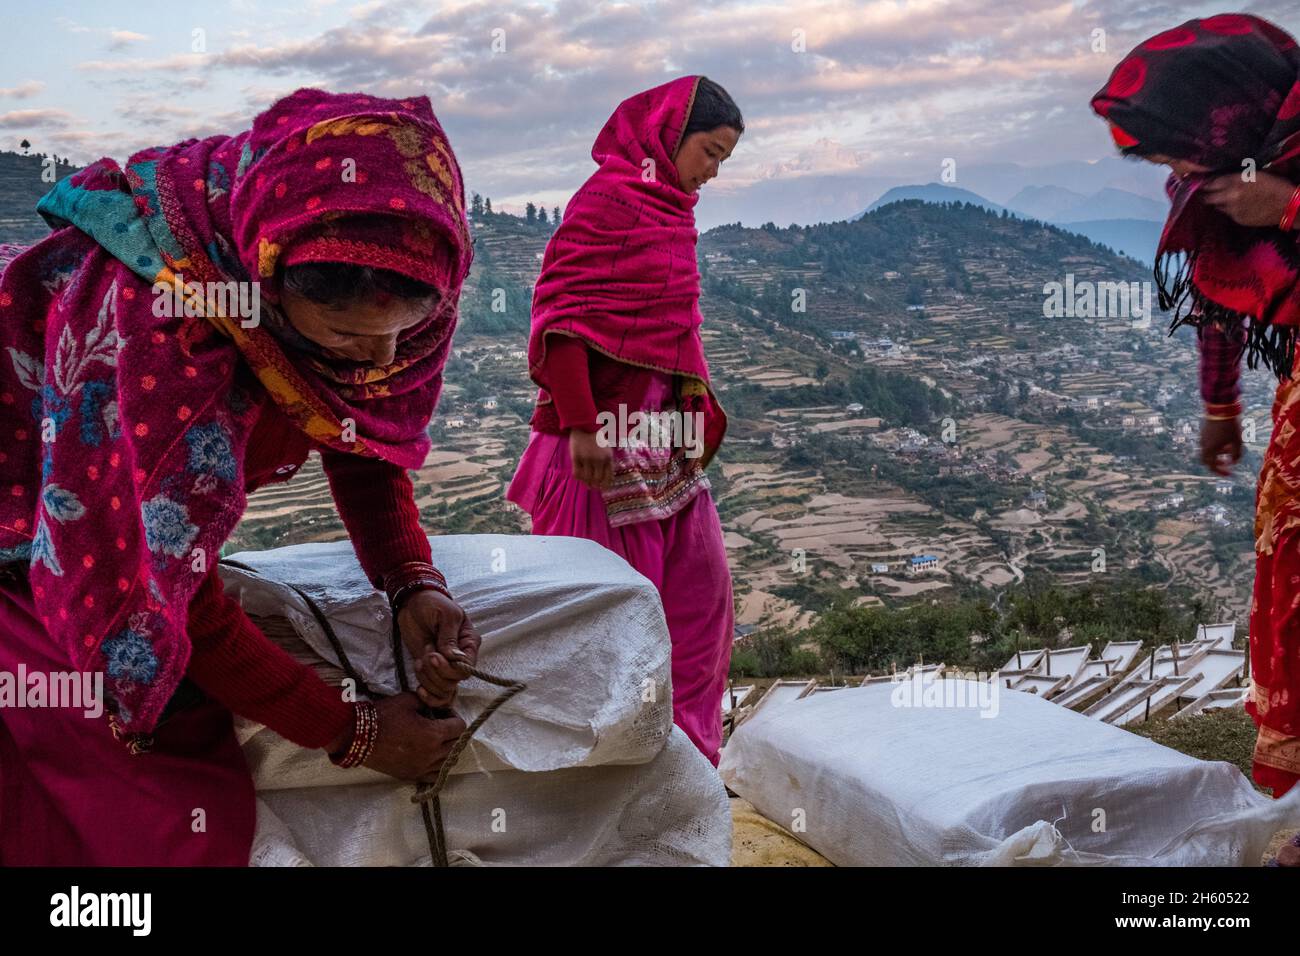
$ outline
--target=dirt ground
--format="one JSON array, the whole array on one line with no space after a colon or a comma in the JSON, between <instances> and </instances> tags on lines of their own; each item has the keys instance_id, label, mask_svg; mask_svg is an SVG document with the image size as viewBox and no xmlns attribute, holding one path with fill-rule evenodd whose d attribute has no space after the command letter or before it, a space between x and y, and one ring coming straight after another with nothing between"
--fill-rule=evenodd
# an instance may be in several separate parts
<instances>
[{"instance_id":1,"label":"dirt ground","mask_svg":"<svg viewBox=\"0 0 1300 956\"><path fill-rule=\"evenodd\" d=\"M789 831L758 814L751 804L735 796L730 801L733 824L733 844L731 865L737 867L829 867L833 865L818 853L800 842Z\"/></svg>"}]
</instances>

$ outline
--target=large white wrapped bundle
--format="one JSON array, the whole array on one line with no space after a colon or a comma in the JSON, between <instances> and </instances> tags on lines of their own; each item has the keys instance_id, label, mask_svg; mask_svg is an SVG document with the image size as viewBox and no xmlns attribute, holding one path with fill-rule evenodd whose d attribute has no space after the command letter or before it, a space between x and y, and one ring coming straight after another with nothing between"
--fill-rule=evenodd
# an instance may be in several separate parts
<instances>
[{"instance_id":1,"label":"large white wrapped bundle","mask_svg":"<svg viewBox=\"0 0 1300 956\"><path fill-rule=\"evenodd\" d=\"M434 562L484 638L478 664L484 671L529 684L479 729L441 794L449 848L477 853L484 861L543 864L686 863L726 864L730 853L730 820L724 790L715 770L672 723L669 638L659 597L652 584L616 555L588 540L567 537L475 535L431 537ZM253 862L397 865L429 862L420 810L409 801L414 788L364 768L340 770L319 751L303 750L262 725L239 719L236 727L260 794ZM342 676L336 652L305 601L288 584L307 593L327 619L357 674L379 692L397 691L387 600L366 582L349 542L343 541L232 555L258 573L222 565L224 588L254 617L286 619L293 627L288 649L336 684ZM460 683L455 710L469 723L501 690L472 678Z\"/></svg>"},{"instance_id":2,"label":"large white wrapped bundle","mask_svg":"<svg viewBox=\"0 0 1300 956\"><path fill-rule=\"evenodd\" d=\"M924 706L925 701L984 702L990 685L940 680L926 696L910 684L883 684L810 697L779 707L761 709L737 730L724 749L720 770L725 783L770 819L794 830L800 838L838 865L1255 865L1277 829L1300 823L1300 788L1277 802L1257 792L1233 764L1201 761L1029 694L1000 689L993 706Z\"/></svg>"},{"instance_id":3,"label":"large white wrapped bundle","mask_svg":"<svg viewBox=\"0 0 1300 956\"><path fill-rule=\"evenodd\" d=\"M440 795L448 848L468 852L487 865L571 866L650 865L727 865L730 857L731 821L726 794L713 768L680 729L674 727L665 747L650 762L538 772L504 771L453 776ZM265 777L259 779L257 831L252 856L253 866L428 866L431 858L420 811L409 801L414 788L389 781L366 785L344 785L332 775L311 788L267 789Z\"/></svg>"},{"instance_id":4,"label":"large white wrapped bundle","mask_svg":"<svg viewBox=\"0 0 1300 956\"><path fill-rule=\"evenodd\" d=\"M484 638L481 666L487 672L528 683L528 690L495 714L479 731L455 772L503 769L535 771L651 760L663 746L671 729L670 644L660 599L652 584L618 556L589 540L569 537L460 535L430 538L434 562ZM257 569L257 575L224 565L220 569L227 593L238 599L249 615L287 617L316 657L337 664L335 652L303 599L285 584L293 584L309 595L329 620L353 667L377 690L393 694L398 688L391 647L391 619L386 598L366 581L349 542L341 541L235 554L230 559ZM468 721L501 692L500 688L472 678L459 684L457 711ZM277 775L297 773L305 761L312 777L329 761L318 751L291 756L263 755L254 741L251 756L257 761L276 759Z\"/></svg>"}]
</instances>

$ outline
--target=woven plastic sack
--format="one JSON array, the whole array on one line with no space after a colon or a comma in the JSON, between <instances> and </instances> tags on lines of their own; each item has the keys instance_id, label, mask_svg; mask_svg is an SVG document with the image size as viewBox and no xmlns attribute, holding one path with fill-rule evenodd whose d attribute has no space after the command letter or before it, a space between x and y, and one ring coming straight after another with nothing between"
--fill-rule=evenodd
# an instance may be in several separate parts
<instances>
[{"instance_id":1,"label":"woven plastic sack","mask_svg":"<svg viewBox=\"0 0 1300 956\"><path fill-rule=\"evenodd\" d=\"M995 706L924 706L925 696L905 683L842 690L760 710L730 738L719 767L726 785L837 865L1256 865L1275 831L1300 824L1300 787L1276 802L1255 790L1234 764L1199 760L1029 694L1000 688ZM973 681L957 695L954 681L937 681L933 701L980 701Z\"/></svg>"},{"instance_id":2,"label":"woven plastic sack","mask_svg":"<svg viewBox=\"0 0 1300 956\"><path fill-rule=\"evenodd\" d=\"M430 537L434 562L485 640L480 667L492 674L526 682L529 688L482 726L454 772L498 769L543 770L651 760L665 744L671 725L670 645L660 599L652 584L618 556L589 540L569 537L466 535ZM223 564L220 569L226 591L252 616L286 616L316 658L338 665L337 655L306 603L288 585L300 587L327 617L348 658L367 683L387 694L399 690L392 654L391 619L386 597L366 581L349 542L341 541L230 555L230 560L258 569L256 575ZM457 710L468 722L501 690L471 677L458 685ZM329 762L320 754L303 752L312 763ZM299 761L291 760L281 769L291 773ZM403 650L408 674L414 680L410 659Z\"/></svg>"},{"instance_id":3,"label":"woven plastic sack","mask_svg":"<svg viewBox=\"0 0 1300 956\"><path fill-rule=\"evenodd\" d=\"M486 863L549 865L636 863L725 865L729 860L731 827L725 792L715 770L671 721L670 643L659 597L652 584L615 554L587 540L565 537L476 535L431 537L434 562L484 638L478 665L487 672L524 681L529 687L491 716L457 764L441 797L449 848L470 851ZM261 725L238 717L235 724L260 797L252 862L263 865L428 865L429 853L419 809L409 801L415 788L364 768L340 770L320 752L300 748ZM384 694L398 690L387 601L366 582L348 541L236 554L229 559L255 569L254 573L224 564L220 570L226 590L258 621L281 646L336 685L344 677L337 652L297 587L322 612L353 668L366 683ZM468 723L501 689L473 678L460 683L455 709Z\"/></svg>"},{"instance_id":4,"label":"woven plastic sack","mask_svg":"<svg viewBox=\"0 0 1300 956\"><path fill-rule=\"evenodd\" d=\"M713 768L681 730L674 728L664 748L649 763L583 767L545 772L502 771L454 776L440 795L447 842L452 851L472 853L483 865L584 866L641 865L727 865L730 859L731 821L726 796ZM331 773L309 788L267 789L259 782L257 828L251 862L256 866L428 866L431 857L419 809L409 801L414 788L392 782L367 785L345 784Z\"/></svg>"}]
</instances>

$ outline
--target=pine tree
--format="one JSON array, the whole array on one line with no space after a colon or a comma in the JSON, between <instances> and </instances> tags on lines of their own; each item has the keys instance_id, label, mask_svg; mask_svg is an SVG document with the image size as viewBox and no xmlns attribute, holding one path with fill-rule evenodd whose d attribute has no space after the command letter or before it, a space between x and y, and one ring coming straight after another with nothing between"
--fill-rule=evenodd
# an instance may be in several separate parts
<instances>
[{"instance_id":1,"label":"pine tree","mask_svg":"<svg viewBox=\"0 0 1300 956\"><path fill-rule=\"evenodd\" d=\"M493 212L490 197L485 197L484 202L484 211L486 215L491 215Z\"/></svg>"},{"instance_id":2,"label":"pine tree","mask_svg":"<svg viewBox=\"0 0 1300 956\"><path fill-rule=\"evenodd\" d=\"M528 202L526 205L526 221L533 224L536 220L536 207L534 203Z\"/></svg>"},{"instance_id":3,"label":"pine tree","mask_svg":"<svg viewBox=\"0 0 1300 956\"><path fill-rule=\"evenodd\" d=\"M547 212L544 207L539 207L538 214L538 221L543 224L548 223Z\"/></svg>"},{"instance_id":4,"label":"pine tree","mask_svg":"<svg viewBox=\"0 0 1300 956\"><path fill-rule=\"evenodd\" d=\"M472 195L471 213L475 216L481 216L484 211L483 200L481 195L475 192Z\"/></svg>"},{"instance_id":5,"label":"pine tree","mask_svg":"<svg viewBox=\"0 0 1300 956\"><path fill-rule=\"evenodd\" d=\"M561 217L560 208L556 205L553 209L553 214L552 221L554 225L558 226L561 221Z\"/></svg>"}]
</instances>

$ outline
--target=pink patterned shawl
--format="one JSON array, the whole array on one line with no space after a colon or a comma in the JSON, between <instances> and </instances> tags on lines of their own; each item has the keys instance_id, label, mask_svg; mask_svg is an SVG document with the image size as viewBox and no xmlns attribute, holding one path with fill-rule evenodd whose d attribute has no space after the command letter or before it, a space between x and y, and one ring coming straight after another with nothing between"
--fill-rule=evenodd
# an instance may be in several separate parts
<instances>
[{"instance_id":1,"label":"pink patterned shawl","mask_svg":"<svg viewBox=\"0 0 1300 956\"><path fill-rule=\"evenodd\" d=\"M457 299L472 257L460 170L426 97L397 101L301 89L261 114L248 132L144 150L122 167L105 158L57 185L37 207L58 231L26 251L0 246L0 562L25 562L45 627L78 669L103 672L112 707L128 732L152 730L187 666L190 650L186 629L188 602L245 508L244 453L251 425L266 394L315 442L417 468L430 448L426 428L436 404L456 316ZM402 335L393 364L379 368L302 349L275 304L278 263L337 261L385 267L433 284L442 292L439 305L426 320ZM199 313L168 315L159 293L183 283L262 281L260 323L252 327L191 284L183 290Z\"/></svg>"}]
</instances>

